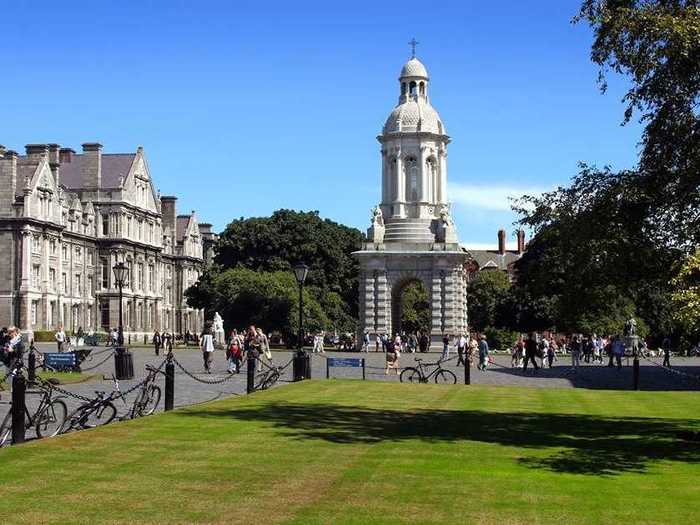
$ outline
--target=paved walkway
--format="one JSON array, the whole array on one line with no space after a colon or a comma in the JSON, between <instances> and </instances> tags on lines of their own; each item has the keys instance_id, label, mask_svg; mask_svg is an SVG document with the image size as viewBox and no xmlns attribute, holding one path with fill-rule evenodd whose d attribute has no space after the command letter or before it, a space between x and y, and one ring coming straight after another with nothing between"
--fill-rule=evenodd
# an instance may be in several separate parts
<instances>
[{"instance_id":1,"label":"paved walkway","mask_svg":"<svg viewBox=\"0 0 700 525\"><path fill-rule=\"evenodd\" d=\"M569 365L569 358L561 355L553 368L535 371L510 368L510 356L496 355L493 363L485 373L471 368L471 384L479 384L566 388L632 389L632 366L626 366L621 370L596 364L582 365L575 373ZM196 348L174 350L175 359L193 374L194 379L176 366L175 387L175 407L185 406L245 393L246 385L245 369L241 374L230 376L226 371L226 363L223 351L215 352L211 374L204 373L201 354ZM661 359L641 360L640 387L644 390L700 390L700 358L675 358L673 372L659 366ZM83 370L97 365L90 373L99 374L95 380L73 385L60 385L68 392L87 397L94 397L95 391L111 392L115 387L111 377L114 371L114 361L111 357L99 364L111 354L98 347L93 352L98 355L83 362ZM384 374L385 358L384 353L328 352L324 355L312 354L312 377L321 379L326 377L326 357L364 357L366 361L366 376L368 380L398 381L397 374ZM120 390L125 391L145 378L145 364L159 366L164 360L163 354L155 356L152 348L132 348L135 376L133 380L119 382ZM433 363L440 357L437 353L423 354L402 354L400 360L401 367L415 366L414 357ZM362 379L362 370L357 368L330 368L331 377ZM455 373L460 384L464 381L464 370L454 358L443 365ZM279 366L289 362L293 355L292 351L274 351L272 360ZM136 394L129 394L125 403L118 400L114 402L120 415L127 414ZM10 392L4 391L0 401L0 421L9 409ZM67 404L70 411L83 402L70 397ZM282 379L288 381L292 379L292 366L285 369ZM39 345L40 351L53 351L55 345ZM29 395L27 400L30 407L38 401L37 396ZM203 384L195 379L207 381L226 380L218 384ZM159 374L157 381L164 392L164 377ZM162 399L159 409L164 408Z\"/></svg>"}]
</instances>

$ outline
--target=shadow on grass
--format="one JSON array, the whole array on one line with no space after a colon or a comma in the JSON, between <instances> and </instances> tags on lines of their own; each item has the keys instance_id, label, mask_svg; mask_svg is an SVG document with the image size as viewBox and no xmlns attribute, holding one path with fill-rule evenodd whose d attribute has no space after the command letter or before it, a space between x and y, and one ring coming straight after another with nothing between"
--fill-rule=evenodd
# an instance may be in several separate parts
<instances>
[{"instance_id":1,"label":"shadow on grass","mask_svg":"<svg viewBox=\"0 0 700 525\"><path fill-rule=\"evenodd\" d=\"M429 442L448 442L473 441L513 446L532 450L553 448L551 454L520 458L520 463L529 467L559 472L599 475L614 475L626 472L644 473L651 462L663 460L693 462L700 461L700 449L697 444L679 437L700 426L697 421L685 420L630 418L612 418L578 415L526 413L496 413L477 411L453 411L437 410L410 412L317 404L274 403L255 408L240 408L224 410L192 410L179 413L184 417L224 418L271 423L284 435L291 438L323 440L341 444L392 442L417 439Z\"/></svg>"},{"instance_id":2,"label":"shadow on grass","mask_svg":"<svg viewBox=\"0 0 700 525\"><path fill-rule=\"evenodd\" d=\"M582 366L576 371L566 364L565 358L560 358L553 368L541 368L536 372L530 367L525 371L521 368L512 368L500 365L493 366L485 373L493 373L513 376L526 377L530 380L565 379L569 381L571 385L578 388L596 389L633 390L633 370L631 366L624 366L620 371L616 367L598 366ZM640 380L639 389L645 391L695 391L700 390L700 367L694 366L675 366L673 372L661 367L643 364L640 368Z\"/></svg>"}]
</instances>

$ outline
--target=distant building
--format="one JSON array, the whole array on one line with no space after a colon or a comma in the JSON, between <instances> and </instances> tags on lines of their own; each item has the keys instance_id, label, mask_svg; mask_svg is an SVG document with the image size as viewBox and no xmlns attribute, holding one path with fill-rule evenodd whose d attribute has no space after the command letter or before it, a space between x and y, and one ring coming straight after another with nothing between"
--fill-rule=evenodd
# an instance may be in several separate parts
<instances>
[{"instance_id":1,"label":"distant building","mask_svg":"<svg viewBox=\"0 0 700 525\"><path fill-rule=\"evenodd\" d=\"M62 324L67 331L105 331L118 325L118 291L114 282L113 266L121 260L130 267L129 285L123 289L124 333L138 336L164 330L180 333L201 331L204 312L187 307L183 292L198 279L205 264L211 260L215 237L209 224L199 224L194 211L186 215L176 215L176 197L161 197L155 190L142 147L134 153L105 154L98 143L82 144L82 155L56 144L34 144L26 146L26 155L21 156L0 146L0 249L4 255L0 275L0 324L16 324L24 331L53 330Z\"/></svg>"},{"instance_id":2,"label":"distant building","mask_svg":"<svg viewBox=\"0 0 700 525\"><path fill-rule=\"evenodd\" d=\"M498 239L496 247L492 250L486 249L472 249L468 247L462 247L469 254L469 258L465 266L469 280L471 280L477 272L484 271L495 270L502 271L507 273L512 282L515 278L515 270L514 265L516 261L520 259L526 250L525 233L522 229L516 232L517 238L517 248L514 250L508 250L506 246L506 232L503 228L498 231Z\"/></svg>"}]
</instances>

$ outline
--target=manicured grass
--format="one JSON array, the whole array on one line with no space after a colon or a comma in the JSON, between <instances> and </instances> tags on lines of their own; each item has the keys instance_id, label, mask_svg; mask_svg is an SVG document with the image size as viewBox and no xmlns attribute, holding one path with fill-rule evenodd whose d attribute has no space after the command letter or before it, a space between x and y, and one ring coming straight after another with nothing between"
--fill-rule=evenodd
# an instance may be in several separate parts
<instances>
[{"instance_id":1,"label":"manicured grass","mask_svg":"<svg viewBox=\"0 0 700 525\"><path fill-rule=\"evenodd\" d=\"M41 371L43 372L37 372L37 377L45 380L52 379L57 379L61 385L81 383L96 380L101 378L101 374L91 373L78 373ZM8 389L8 381L0 383L3 388Z\"/></svg>"},{"instance_id":2,"label":"manicured grass","mask_svg":"<svg viewBox=\"0 0 700 525\"><path fill-rule=\"evenodd\" d=\"M4 523L280 523L310 524L429 523L545 524L696 523L700 514L700 445L678 436L679 431L700 429L700 396L695 393L658 393L420 385L335 380L307 382L55 438L0 450L0 516Z\"/></svg>"}]
</instances>

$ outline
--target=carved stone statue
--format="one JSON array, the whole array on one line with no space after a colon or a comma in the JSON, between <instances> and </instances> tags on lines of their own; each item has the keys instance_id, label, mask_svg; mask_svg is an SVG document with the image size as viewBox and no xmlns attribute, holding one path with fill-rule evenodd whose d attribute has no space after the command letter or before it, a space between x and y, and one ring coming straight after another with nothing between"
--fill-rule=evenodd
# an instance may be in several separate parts
<instances>
[{"instance_id":1,"label":"carved stone statue","mask_svg":"<svg viewBox=\"0 0 700 525\"><path fill-rule=\"evenodd\" d=\"M383 243L384 238L385 228L382 210L379 206L375 206L372 211L371 221L371 225L367 232L369 242L377 244Z\"/></svg>"},{"instance_id":2,"label":"carved stone statue","mask_svg":"<svg viewBox=\"0 0 700 525\"><path fill-rule=\"evenodd\" d=\"M457 243L457 235L455 226L449 211L449 206L445 205L440 210L440 218L438 222L436 235L438 242L453 243Z\"/></svg>"},{"instance_id":3,"label":"carved stone statue","mask_svg":"<svg viewBox=\"0 0 700 525\"><path fill-rule=\"evenodd\" d=\"M635 336L636 334L637 324L636 320L632 317L625 323L624 334L626 336Z\"/></svg>"},{"instance_id":4,"label":"carved stone statue","mask_svg":"<svg viewBox=\"0 0 700 525\"><path fill-rule=\"evenodd\" d=\"M214 340L216 344L223 345L225 342L225 336L223 319L218 312L215 312L213 323L214 336Z\"/></svg>"}]
</instances>

